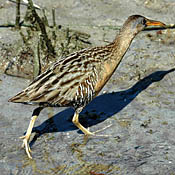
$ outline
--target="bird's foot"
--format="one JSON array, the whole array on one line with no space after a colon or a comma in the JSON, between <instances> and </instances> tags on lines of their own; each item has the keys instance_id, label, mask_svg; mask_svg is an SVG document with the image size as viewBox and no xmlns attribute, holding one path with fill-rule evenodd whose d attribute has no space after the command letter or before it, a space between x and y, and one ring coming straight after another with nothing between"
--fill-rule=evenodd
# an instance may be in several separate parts
<instances>
[{"instance_id":1,"label":"bird's foot","mask_svg":"<svg viewBox=\"0 0 175 175\"><path fill-rule=\"evenodd\" d=\"M84 135L89 136L95 136L104 137L108 137L112 135L100 135L95 133L98 133L112 126L112 124L109 125L101 129L94 132L90 132L88 127L87 131L88 129L88 133Z\"/></svg>"},{"instance_id":2,"label":"bird's foot","mask_svg":"<svg viewBox=\"0 0 175 175\"><path fill-rule=\"evenodd\" d=\"M26 136L22 136L18 138L23 139L22 149L23 148L25 147L26 152L29 158L32 159L31 154L30 156L31 150L28 142L30 137L29 135L24 135Z\"/></svg>"}]
</instances>

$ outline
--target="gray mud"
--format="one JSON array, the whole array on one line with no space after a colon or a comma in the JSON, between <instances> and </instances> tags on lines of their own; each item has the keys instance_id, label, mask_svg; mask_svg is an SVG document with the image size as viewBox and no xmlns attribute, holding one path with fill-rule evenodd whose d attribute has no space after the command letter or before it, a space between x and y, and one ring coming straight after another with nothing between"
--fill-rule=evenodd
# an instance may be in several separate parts
<instances>
[{"instance_id":1,"label":"gray mud","mask_svg":"<svg viewBox=\"0 0 175 175\"><path fill-rule=\"evenodd\" d=\"M65 175L115 175L119 174L123 175L127 174L132 175L171 175L175 174L175 82L175 73L173 69L175 66L175 35L174 30L167 30L160 32L154 31L144 32L140 33L134 40L130 48L119 67L102 91L101 94L88 105L81 114L80 121L85 127L89 127L92 132L103 128L109 125L112 125L98 134L110 135L107 137L97 137L85 138L79 130L72 124L71 119L73 114L73 110L68 108L52 108L44 109L36 122L33 137L31 144L33 160L29 160L25 152L21 147L22 141L18 138L25 133L34 107L20 104L7 103L7 100L29 84L29 80L8 76L4 74L0 74L0 131L1 135L0 142L0 169L1 175L32 175L52 175L56 174ZM134 14L140 14L163 22L168 24L175 23L175 2L172 0L137 0L129 1L115 0L109 1L103 0L99 1L89 0L70 0L64 1L36 0L35 3L46 9L48 16L51 16L51 9L55 7L57 24L68 26L90 34L93 45L103 45L112 40L115 36L116 30L114 30L114 26L121 26L128 16ZM0 23L14 22L15 16L15 4L0 0ZM0 42L13 45L20 37L15 31L5 28L0 28ZM21 7L23 15L27 7Z\"/></svg>"}]
</instances>

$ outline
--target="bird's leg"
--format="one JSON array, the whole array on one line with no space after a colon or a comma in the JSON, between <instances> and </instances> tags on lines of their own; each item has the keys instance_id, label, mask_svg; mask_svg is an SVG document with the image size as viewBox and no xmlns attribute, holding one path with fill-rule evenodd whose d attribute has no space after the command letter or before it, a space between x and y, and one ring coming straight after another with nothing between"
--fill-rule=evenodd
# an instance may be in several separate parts
<instances>
[{"instance_id":1,"label":"bird's leg","mask_svg":"<svg viewBox=\"0 0 175 175\"><path fill-rule=\"evenodd\" d=\"M111 124L107 126L106 127L101 129L94 132L90 132L89 129L87 129L80 124L79 121L79 113L80 113L82 109L81 108L77 110L76 110L73 117L72 122L87 136L93 135L95 136L108 137L111 135L97 135L96 133L100 132L112 126L111 125Z\"/></svg>"},{"instance_id":2,"label":"bird's leg","mask_svg":"<svg viewBox=\"0 0 175 175\"><path fill-rule=\"evenodd\" d=\"M111 126L111 125L108 126L95 132L90 132L89 129L87 129L80 124L79 121L79 114L81 111L82 110L77 111L79 110L76 110L73 117L72 121L83 133L87 136L93 135L98 136L107 137L110 135L96 135L96 133L101 132L101 131L106 129L107 128Z\"/></svg>"},{"instance_id":3,"label":"bird's leg","mask_svg":"<svg viewBox=\"0 0 175 175\"><path fill-rule=\"evenodd\" d=\"M43 108L44 107L40 107L36 108L33 112L29 125L27 131L25 135L19 138L23 139L23 142L22 147L25 147L26 152L29 158L32 159L31 155L30 154L31 150L28 142L30 138L32 131L35 121L39 115L39 114Z\"/></svg>"},{"instance_id":4,"label":"bird's leg","mask_svg":"<svg viewBox=\"0 0 175 175\"><path fill-rule=\"evenodd\" d=\"M93 135L95 134L91 132L80 124L79 121L79 114L80 112L79 111L75 111L72 121L84 134L88 136L89 135Z\"/></svg>"}]
</instances>

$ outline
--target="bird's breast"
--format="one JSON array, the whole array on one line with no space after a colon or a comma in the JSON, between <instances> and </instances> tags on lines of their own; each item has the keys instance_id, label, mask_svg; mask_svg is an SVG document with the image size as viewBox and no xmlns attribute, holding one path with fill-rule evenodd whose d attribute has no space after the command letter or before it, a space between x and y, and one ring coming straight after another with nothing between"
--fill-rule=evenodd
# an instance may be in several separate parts
<instances>
[{"instance_id":1,"label":"bird's breast","mask_svg":"<svg viewBox=\"0 0 175 175\"><path fill-rule=\"evenodd\" d=\"M101 67L100 72L99 70L98 80L96 84L95 89L96 93L98 94L100 91L104 86L110 78L115 70L116 66L114 61L112 60L108 60L110 61L106 61Z\"/></svg>"}]
</instances>

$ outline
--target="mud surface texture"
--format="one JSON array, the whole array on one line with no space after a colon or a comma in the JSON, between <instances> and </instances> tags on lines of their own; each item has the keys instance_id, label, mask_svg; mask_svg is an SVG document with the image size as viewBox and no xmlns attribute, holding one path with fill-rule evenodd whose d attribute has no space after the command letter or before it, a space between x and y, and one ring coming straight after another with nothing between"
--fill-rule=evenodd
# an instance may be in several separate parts
<instances>
[{"instance_id":1,"label":"mud surface texture","mask_svg":"<svg viewBox=\"0 0 175 175\"><path fill-rule=\"evenodd\" d=\"M33 159L29 160L25 152L21 147L22 141L18 138L24 134L28 126L32 112L34 107L21 104L7 103L8 99L27 86L30 81L22 78L14 77L1 73L0 80L0 175L53 175L57 174L62 175L119 175L175 175L175 133L175 73L173 68L175 67L175 31L171 29L172 30L141 32L134 40L130 48L121 63L119 67L101 92L99 96L88 105L81 114L80 121L85 127L89 127L91 131L95 131L110 125L110 127L98 133L110 136L106 137L91 137L87 139L83 135L71 122L73 110L69 108L48 108L43 110L36 122L33 132L30 144L31 146ZM46 14L51 23L51 9L55 8L57 24L76 30L90 34L91 38L89 39L93 46L103 45L113 40L117 32L116 28L122 25L129 15L140 14L148 17L152 19L159 20L167 24L175 23L175 4L174 0L135 0L131 1L115 0L110 1L106 0L66 0L68 1L35 0L34 3L45 9ZM8 44L11 47L15 46L21 37L17 31L10 28L0 28L0 51L1 59L6 56L4 49ZM15 4L7 1L0 0L0 23L14 23L15 19ZM21 12L23 16L26 10L26 6L21 6Z\"/></svg>"}]
</instances>

